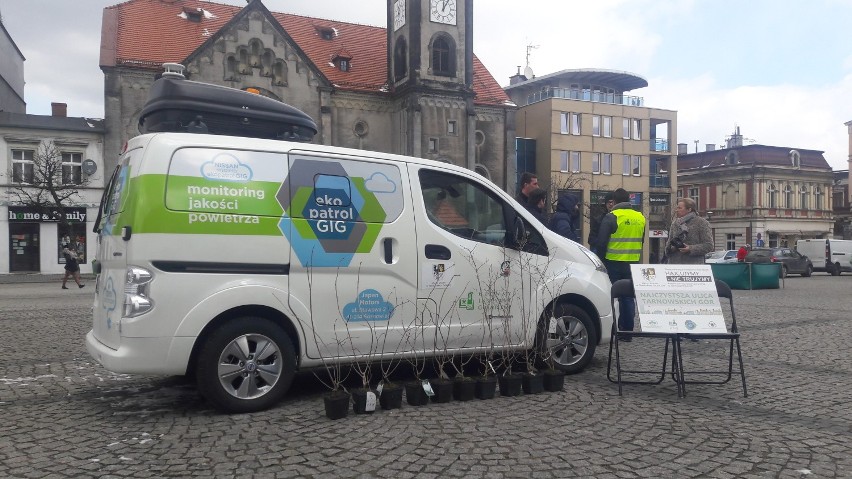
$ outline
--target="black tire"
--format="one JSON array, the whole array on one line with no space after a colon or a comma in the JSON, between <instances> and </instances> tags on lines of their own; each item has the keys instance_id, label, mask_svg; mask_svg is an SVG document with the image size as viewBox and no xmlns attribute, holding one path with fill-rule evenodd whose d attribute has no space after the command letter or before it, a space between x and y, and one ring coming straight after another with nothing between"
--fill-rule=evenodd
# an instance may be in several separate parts
<instances>
[{"instance_id":1,"label":"black tire","mask_svg":"<svg viewBox=\"0 0 852 479\"><path fill-rule=\"evenodd\" d=\"M805 270L802 274L803 277L809 277L812 275L813 269L812 265L807 265Z\"/></svg>"},{"instance_id":2,"label":"black tire","mask_svg":"<svg viewBox=\"0 0 852 479\"><path fill-rule=\"evenodd\" d=\"M544 358L548 357L549 353L548 349L553 350L553 363L555 367L569 374L579 373L587 367L594 355L598 340L592 320L582 308L572 304L558 304L553 311L553 316L556 320L556 333L552 334L548 332L551 317L543 318L538 328L536 345Z\"/></svg>"},{"instance_id":3,"label":"black tire","mask_svg":"<svg viewBox=\"0 0 852 479\"><path fill-rule=\"evenodd\" d=\"M834 276L839 276L841 273L841 268L839 263L834 263L831 268L831 275Z\"/></svg>"},{"instance_id":4,"label":"black tire","mask_svg":"<svg viewBox=\"0 0 852 479\"><path fill-rule=\"evenodd\" d=\"M243 413L264 410L279 402L287 392L295 375L296 363L293 343L286 332L272 321L257 317L239 317L222 324L208 336L199 353L196 371L199 392L218 409L231 413Z\"/></svg>"},{"instance_id":5,"label":"black tire","mask_svg":"<svg viewBox=\"0 0 852 479\"><path fill-rule=\"evenodd\" d=\"M788 275L788 271L786 265L781 264L781 270L779 276L781 278L786 278Z\"/></svg>"}]
</instances>

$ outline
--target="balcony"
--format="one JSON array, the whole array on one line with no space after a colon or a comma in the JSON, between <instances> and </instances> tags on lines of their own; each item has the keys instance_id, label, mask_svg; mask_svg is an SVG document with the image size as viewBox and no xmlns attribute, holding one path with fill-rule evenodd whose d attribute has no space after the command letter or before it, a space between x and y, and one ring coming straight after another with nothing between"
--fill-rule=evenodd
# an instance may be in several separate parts
<instances>
[{"instance_id":1,"label":"balcony","mask_svg":"<svg viewBox=\"0 0 852 479\"><path fill-rule=\"evenodd\" d=\"M652 138L649 145L650 151L655 152L668 152L670 151L669 147L669 143L667 139L662 139Z\"/></svg>"},{"instance_id":2,"label":"balcony","mask_svg":"<svg viewBox=\"0 0 852 479\"><path fill-rule=\"evenodd\" d=\"M665 174L653 174L649 176L649 187L654 188L670 188L670 177L667 173Z\"/></svg>"},{"instance_id":3,"label":"balcony","mask_svg":"<svg viewBox=\"0 0 852 479\"><path fill-rule=\"evenodd\" d=\"M635 96L617 94L585 89L549 88L548 89L531 94L527 97L527 104L531 104L553 98L558 98L605 103L616 104L628 106L644 106L644 98Z\"/></svg>"}]
</instances>

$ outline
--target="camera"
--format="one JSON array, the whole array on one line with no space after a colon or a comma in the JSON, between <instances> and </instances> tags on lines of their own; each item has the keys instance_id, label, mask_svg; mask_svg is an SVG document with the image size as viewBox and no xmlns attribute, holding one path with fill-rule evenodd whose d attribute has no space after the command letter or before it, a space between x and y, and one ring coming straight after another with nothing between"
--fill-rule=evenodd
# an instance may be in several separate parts
<instances>
[{"instance_id":1,"label":"camera","mask_svg":"<svg viewBox=\"0 0 852 479\"><path fill-rule=\"evenodd\" d=\"M673 250L677 250L686 247L686 245L681 237L678 236L671 239L670 244L670 249Z\"/></svg>"}]
</instances>

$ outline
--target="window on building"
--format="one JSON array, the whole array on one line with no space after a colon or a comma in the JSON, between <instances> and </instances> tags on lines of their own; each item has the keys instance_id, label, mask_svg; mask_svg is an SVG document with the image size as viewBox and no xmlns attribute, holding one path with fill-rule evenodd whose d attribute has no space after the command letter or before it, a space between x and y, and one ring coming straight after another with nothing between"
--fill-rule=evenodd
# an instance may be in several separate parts
<instances>
[{"instance_id":1,"label":"window on building","mask_svg":"<svg viewBox=\"0 0 852 479\"><path fill-rule=\"evenodd\" d=\"M86 225L79 223L73 223L68 225L58 225L57 236L58 234L58 263L63 265L66 261L62 252L64 248L68 248L76 253L79 265L87 263L86 250Z\"/></svg>"},{"instance_id":2,"label":"window on building","mask_svg":"<svg viewBox=\"0 0 852 479\"><path fill-rule=\"evenodd\" d=\"M62 181L64 185L73 184L78 185L82 184L82 153L70 153L64 152L61 154L62 158Z\"/></svg>"},{"instance_id":3,"label":"window on building","mask_svg":"<svg viewBox=\"0 0 852 479\"><path fill-rule=\"evenodd\" d=\"M824 209L823 200L823 192L819 186L814 186L814 208L818 210Z\"/></svg>"},{"instance_id":4,"label":"window on building","mask_svg":"<svg viewBox=\"0 0 852 479\"><path fill-rule=\"evenodd\" d=\"M431 153L437 153L438 151L438 139L436 138L429 138L428 141L428 152Z\"/></svg>"},{"instance_id":5,"label":"window on building","mask_svg":"<svg viewBox=\"0 0 852 479\"><path fill-rule=\"evenodd\" d=\"M458 134L457 125L457 121L455 120L448 120L447 127L447 133L450 135L454 135L454 136Z\"/></svg>"},{"instance_id":6,"label":"window on building","mask_svg":"<svg viewBox=\"0 0 852 479\"><path fill-rule=\"evenodd\" d=\"M569 134L570 130L570 114L563 111L560 115L560 130L561 134Z\"/></svg>"},{"instance_id":7,"label":"window on building","mask_svg":"<svg viewBox=\"0 0 852 479\"><path fill-rule=\"evenodd\" d=\"M622 119L623 127L623 139L630 139L630 119L628 118L624 118Z\"/></svg>"},{"instance_id":8,"label":"window on building","mask_svg":"<svg viewBox=\"0 0 852 479\"><path fill-rule=\"evenodd\" d=\"M726 234L726 247L725 249L729 250L733 250L737 249L736 240L736 234L731 233L727 233L729 234Z\"/></svg>"},{"instance_id":9,"label":"window on building","mask_svg":"<svg viewBox=\"0 0 852 479\"><path fill-rule=\"evenodd\" d=\"M593 115L592 118L592 132L593 136L600 136L601 134L601 117L598 115Z\"/></svg>"},{"instance_id":10,"label":"window on building","mask_svg":"<svg viewBox=\"0 0 852 479\"><path fill-rule=\"evenodd\" d=\"M350 69L350 61L347 59L341 59L338 61L339 69L344 72L348 72Z\"/></svg>"},{"instance_id":11,"label":"window on building","mask_svg":"<svg viewBox=\"0 0 852 479\"><path fill-rule=\"evenodd\" d=\"M809 195L808 188L805 186L801 186L800 191L800 205L801 209L808 209L808 199Z\"/></svg>"},{"instance_id":12,"label":"window on building","mask_svg":"<svg viewBox=\"0 0 852 479\"><path fill-rule=\"evenodd\" d=\"M632 175L635 176L641 176L641 156L635 155L632 159Z\"/></svg>"},{"instance_id":13,"label":"window on building","mask_svg":"<svg viewBox=\"0 0 852 479\"><path fill-rule=\"evenodd\" d=\"M606 137L612 137L612 117L603 117L603 136Z\"/></svg>"},{"instance_id":14,"label":"window on building","mask_svg":"<svg viewBox=\"0 0 852 479\"><path fill-rule=\"evenodd\" d=\"M571 135L581 135L581 115L578 113L571 113Z\"/></svg>"},{"instance_id":15,"label":"window on building","mask_svg":"<svg viewBox=\"0 0 852 479\"><path fill-rule=\"evenodd\" d=\"M560 171L563 172L568 172L569 170L569 152L567 151L560 151Z\"/></svg>"},{"instance_id":16,"label":"window on building","mask_svg":"<svg viewBox=\"0 0 852 479\"><path fill-rule=\"evenodd\" d=\"M601 154L599 153L593 153L592 164L592 173L595 174L600 174L601 172Z\"/></svg>"},{"instance_id":17,"label":"window on building","mask_svg":"<svg viewBox=\"0 0 852 479\"><path fill-rule=\"evenodd\" d=\"M455 63L454 65L455 49L453 43L448 37L442 35L435 39L432 46L432 73L436 75L447 76L455 76Z\"/></svg>"},{"instance_id":18,"label":"window on building","mask_svg":"<svg viewBox=\"0 0 852 479\"><path fill-rule=\"evenodd\" d=\"M571 154L571 171L575 173L581 172L580 171L581 164L580 161L580 152L576 151L572 151Z\"/></svg>"},{"instance_id":19,"label":"window on building","mask_svg":"<svg viewBox=\"0 0 852 479\"><path fill-rule=\"evenodd\" d=\"M407 41L401 37L397 40L394 52L394 78L396 82L406 77L407 73Z\"/></svg>"},{"instance_id":20,"label":"window on building","mask_svg":"<svg viewBox=\"0 0 852 479\"><path fill-rule=\"evenodd\" d=\"M623 155L623 162L622 175L625 176L630 176L631 172L631 155Z\"/></svg>"},{"instance_id":21,"label":"window on building","mask_svg":"<svg viewBox=\"0 0 852 479\"><path fill-rule=\"evenodd\" d=\"M793 202L793 194L792 189L788 183L786 186L785 184L784 195L784 206L787 208L792 208L794 207Z\"/></svg>"},{"instance_id":22,"label":"window on building","mask_svg":"<svg viewBox=\"0 0 852 479\"><path fill-rule=\"evenodd\" d=\"M641 121L638 119L632 119L632 129L633 139L636 140L640 140L642 139L641 134Z\"/></svg>"},{"instance_id":23,"label":"window on building","mask_svg":"<svg viewBox=\"0 0 852 479\"><path fill-rule=\"evenodd\" d=\"M768 198L769 202L768 207L771 208L777 208L777 190L774 184L770 184L768 188Z\"/></svg>"},{"instance_id":24,"label":"window on building","mask_svg":"<svg viewBox=\"0 0 852 479\"><path fill-rule=\"evenodd\" d=\"M608 153L603 153L602 173L609 176L612 172L612 154Z\"/></svg>"},{"instance_id":25,"label":"window on building","mask_svg":"<svg viewBox=\"0 0 852 479\"><path fill-rule=\"evenodd\" d=\"M695 201L696 205L700 204L699 201L699 191L698 187L689 187L687 190L687 196L693 200Z\"/></svg>"},{"instance_id":26,"label":"window on building","mask_svg":"<svg viewBox=\"0 0 852 479\"><path fill-rule=\"evenodd\" d=\"M12 181L15 183L33 183L34 177L34 164L33 160L34 156L34 150L12 149Z\"/></svg>"}]
</instances>

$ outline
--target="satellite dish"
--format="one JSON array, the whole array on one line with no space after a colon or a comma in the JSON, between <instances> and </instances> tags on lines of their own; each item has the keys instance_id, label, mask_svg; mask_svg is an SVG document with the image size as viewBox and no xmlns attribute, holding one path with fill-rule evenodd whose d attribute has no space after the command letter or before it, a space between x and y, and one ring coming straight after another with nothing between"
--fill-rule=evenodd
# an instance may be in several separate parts
<instances>
[{"instance_id":1,"label":"satellite dish","mask_svg":"<svg viewBox=\"0 0 852 479\"><path fill-rule=\"evenodd\" d=\"M83 172L87 175L91 176L93 174L97 171L97 166L96 162L90 159L88 159L83 162L82 167Z\"/></svg>"},{"instance_id":2,"label":"satellite dish","mask_svg":"<svg viewBox=\"0 0 852 479\"><path fill-rule=\"evenodd\" d=\"M532 68L530 66L526 66L524 70L524 77L525 75L528 79L533 78L534 73L533 72Z\"/></svg>"}]
</instances>

